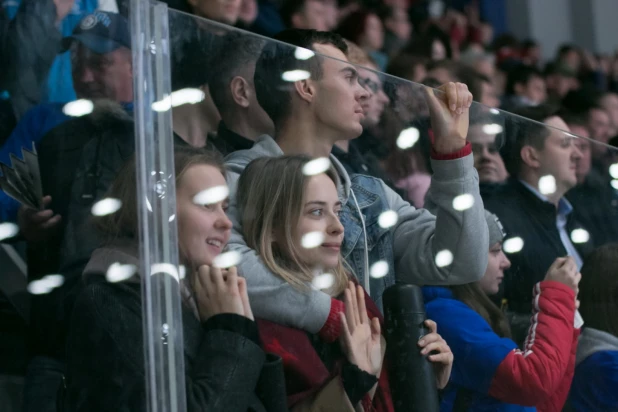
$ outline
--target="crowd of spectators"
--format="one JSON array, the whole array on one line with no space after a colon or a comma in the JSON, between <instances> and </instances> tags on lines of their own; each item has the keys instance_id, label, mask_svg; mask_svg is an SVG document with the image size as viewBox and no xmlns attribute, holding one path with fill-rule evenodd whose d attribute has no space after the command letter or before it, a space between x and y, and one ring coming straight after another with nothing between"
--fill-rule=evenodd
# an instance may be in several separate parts
<instances>
[{"instance_id":1,"label":"crowd of spectators","mask_svg":"<svg viewBox=\"0 0 618 412\"><path fill-rule=\"evenodd\" d=\"M177 252L187 276L174 285L182 300L187 410L271 411L340 410L395 411L390 374L397 360L387 359L383 291L398 283L421 285L428 321L419 348L434 368L442 411L606 411L617 410L618 360L618 278L614 271L618 253L618 57L605 55L565 43L549 61L543 60L539 41L495 33L475 1L381 0L168 0L171 83L171 116L175 182L157 181L160 198L175 187L176 213L169 220L178 229ZM0 2L0 159L3 182L0 203L0 401L6 411L148 410L141 285L149 270L141 266L138 207L153 207L137 190L134 111L134 66L128 0L24 0ZM240 258L232 267L219 268L217 257L230 251ZM40 181L42 196L25 205L33 179ZM27 168L26 151L37 153L36 177ZM119 268L133 268L123 279L114 278Z\"/></svg>"}]
</instances>

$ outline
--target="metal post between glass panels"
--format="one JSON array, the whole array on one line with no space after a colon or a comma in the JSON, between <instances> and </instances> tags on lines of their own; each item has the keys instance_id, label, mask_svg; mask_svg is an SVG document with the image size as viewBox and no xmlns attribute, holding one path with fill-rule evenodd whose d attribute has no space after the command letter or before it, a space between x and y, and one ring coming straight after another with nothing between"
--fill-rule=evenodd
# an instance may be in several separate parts
<instances>
[{"instance_id":1,"label":"metal post between glass panels","mask_svg":"<svg viewBox=\"0 0 618 412\"><path fill-rule=\"evenodd\" d=\"M178 263L177 232L175 216L175 181L172 137L170 55L167 4L145 0L131 0L131 28L133 59L134 87L135 147L137 175L138 215L140 233L140 256L142 271L142 306L147 405L150 412L185 412L186 406L181 301L179 286L180 275Z\"/></svg>"}]
</instances>

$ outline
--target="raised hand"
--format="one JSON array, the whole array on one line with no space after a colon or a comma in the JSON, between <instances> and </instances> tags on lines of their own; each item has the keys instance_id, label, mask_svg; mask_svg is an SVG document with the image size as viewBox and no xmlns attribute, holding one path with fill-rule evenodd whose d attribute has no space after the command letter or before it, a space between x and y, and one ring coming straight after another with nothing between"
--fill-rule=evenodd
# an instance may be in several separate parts
<instances>
[{"instance_id":1,"label":"raised hand","mask_svg":"<svg viewBox=\"0 0 618 412\"><path fill-rule=\"evenodd\" d=\"M435 151L441 154L447 154L455 152L462 149L465 145L469 126L469 109L472 103L473 97L465 84L451 82L440 86L436 91L424 86L425 96L430 112L432 129L434 136L433 146Z\"/></svg>"},{"instance_id":2,"label":"raised hand","mask_svg":"<svg viewBox=\"0 0 618 412\"><path fill-rule=\"evenodd\" d=\"M430 354L428 357L429 361L433 363L434 369L436 376L436 384L439 389L443 389L448 383L451 373L454 357L450 348L446 342L437 332L437 326L435 322L430 320L426 320L425 324L428 328L430 332L419 340L418 345L422 348L421 353L424 355ZM437 353L429 354L436 351Z\"/></svg>"},{"instance_id":3,"label":"raised hand","mask_svg":"<svg viewBox=\"0 0 618 412\"><path fill-rule=\"evenodd\" d=\"M203 322L215 315L225 313L229 313L241 315L253 320L253 315L250 308L247 296L245 280L238 277L235 267L229 268L226 273L220 268L214 266L202 265L194 276L193 283L200 320Z\"/></svg>"},{"instance_id":4,"label":"raised hand","mask_svg":"<svg viewBox=\"0 0 618 412\"><path fill-rule=\"evenodd\" d=\"M581 279L581 274L573 257L568 256L563 258L557 258L548 270L545 279L546 280L556 281L564 284L573 290L576 296L576 308L580 307L577 298L579 290L578 286Z\"/></svg>"},{"instance_id":5,"label":"raised hand","mask_svg":"<svg viewBox=\"0 0 618 412\"><path fill-rule=\"evenodd\" d=\"M341 312L342 326L342 331L340 340L343 351L349 362L357 366L358 368L378 377L380 373L382 362L381 331L379 321L376 317L369 321L365 304L364 292L361 286L354 286L353 282L349 282L348 288L345 291L345 314Z\"/></svg>"}]
</instances>

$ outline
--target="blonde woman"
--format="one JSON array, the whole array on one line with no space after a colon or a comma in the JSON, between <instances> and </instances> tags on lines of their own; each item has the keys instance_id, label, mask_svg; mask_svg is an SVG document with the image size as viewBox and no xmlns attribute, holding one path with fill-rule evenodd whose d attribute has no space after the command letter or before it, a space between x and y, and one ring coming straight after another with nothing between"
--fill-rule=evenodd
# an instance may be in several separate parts
<instances>
[{"instance_id":1,"label":"blonde woman","mask_svg":"<svg viewBox=\"0 0 618 412\"><path fill-rule=\"evenodd\" d=\"M355 410L393 411L385 367L382 363L385 346L381 331L382 316L372 300L356 282L353 274L348 271L341 253L344 237L344 228L339 219L340 214L349 213L337 196L337 172L331 167L323 172L315 174L305 171L309 158L302 156L286 156L277 158L259 158L248 165L238 182L237 201L243 234L248 246L256 251L266 266L296 288L307 291L314 287L322 288L333 297L343 299L346 308L341 320L340 343L328 343L321 341L318 335L258 319L258 325L265 349L283 357L289 408L295 411L320 409L328 411ZM438 371L442 387L447 383L453 357L448 346L436 332L432 322L433 332L425 337L423 348L428 352L438 352L429 358L440 366Z\"/></svg>"}]
</instances>

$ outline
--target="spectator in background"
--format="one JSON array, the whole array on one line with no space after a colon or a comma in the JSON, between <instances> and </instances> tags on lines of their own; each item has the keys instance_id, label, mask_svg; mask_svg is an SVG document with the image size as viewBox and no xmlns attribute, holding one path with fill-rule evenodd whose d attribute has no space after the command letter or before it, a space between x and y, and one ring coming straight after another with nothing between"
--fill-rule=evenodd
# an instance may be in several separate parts
<instances>
[{"instance_id":1,"label":"spectator in background","mask_svg":"<svg viewBox=\"0 0 618 412\"><path fill-rule=\"evenodd\" d=\"M434 61L430 62L427 66L427 77L436 80L440 84L451 82L455 82L459 81L459 76L458 72L461 66L456 62L449 60L441 60L439 61Z\"/></svg>"},{"instance_id":2,"label":"spectator in background","mask_svg":"<svg viewBox=\"0 0 618 412\"><path fill-rule=\"evenodd\" d=\"M486 76L481 74L466 66L461 66L457 72L457 77L459 81L466 84L473 95L474 100L490 108L496 108L500 106L500 101L497 96L493 85L490 79Z\"/></svg>"},{"instance_id":3,"label":"spectator in background","mask_svg":"<svg viewBox=\"0 0 618 412\"><path fill-rule=\"evenodd\" d=\"M66 38L63 42L66 49L70 49L73 62L73 81L77 97L81 99L106 99L125 104L128 108L133 99L132 84L132 57L130 49L130 37L127 20L117 14L102 12L96 12L85 17L81 24L77 26L72 36ZM21 158L21 148L32 148L33 144L38 144L47 133L71 117L63 113L64 105L59 103L41 104L30 110L19 123L0 151L0 161L9 164L11 152ZM0 216L2 221L16 222L19 204L2 192L0 196ZM31 210L26 215L40 222L31 230L39 235L41 230L59 223L59 216L52 217L50 209L33 214ZM26 238L32 233L29 228L22 228ZM53 200L46 199L46 207Z\"/></svg>"},{"instance_id":4,"label":"spectator in background","mask_svg":"<svg viewBox=\"0 0 618 412\"><path fill-rule=\"evenodd\" d=\"M589 139L589 127L584 115L566 114L564 119L573 134L580 137L574 141L582 155L576 162L576 173L578 185L567 193L567 198L573 205L575 219L583 225L588 232L595 246L600 246L613 242L618 242L618 196L614 188L596 172L592 170L592 147L599 144Z\"/></svg>"},{"instance_id":5,"label":"spectator in background","mask_svg":"<svg viewBox=\"0 0 618 412\"><path fill-rule=\"evenodd\" d=\"M618 266L618 244L610 244L597 249L587 258L582 269L579 298L581 304L580 309L585 322L577 351L575 374L570 394L570 405L573 411L577 412L618 410L618 393L615 389L618 385L618 320L615 315L618 311L618 278L615 271Z\"/></svg>"},{"instance_id":6,"label":"spectator in background","mask_svg":"<svg viewBox=\"0 0 618 412\"><path fill-rule=\"evenodd\" d=\"M258 16L258 7L257 0L242 0L241 3L238 20L237 23L237 27L246 30L250 30Z\"/></svg>"},{"instance_id":7,"label":"spectator in background","mask_svg":"<svg viewBox=\"0 0 618 412\"><path fill-rule=\"evenodd\" d=\"M493 81L496 73L495 64L495 57L491 54L487 53L484 51L476 51L473 49L468 49L463 52L460 59L461 63L470 67L475 71Z\"/></svg>"},{"instance_id":8,"label":"spectator in background","mask_svg":"<svg viewBox=\"0 0 618 412\"><path fill-rule=\"evenodd\" d=\"M582 63L582 61L579 49L575 46L570 44L565 44L560 46L556 54L555 63L564 65L574 72L579 73Z\"/></svg>"},{"instance_id":9,"label":"spectator in background","mask_svg":"<svg viewBox=\"0 0 618 412\"><path fill-rule=\"evenodd\" d=\"M516 110L519 107L536 106L542 103L546 100L547 96L545 81L540 71L531 67L519 66L507 74L506 95L503 104L503 108L508 111Z\"/></svg>"},{"instance_id":10,"label":"spectator in background","mask_svg":"<svg viewBox=\"0 0 618 412\"><path fill-rule=\"evenodd\" d=\"M540 44L536 41L532 39L526 39L521 44L521 50L520 52L522 64L528 66L533 67L538 69L541 61L541 48Z\"/></svg>"},{"instance_id":11,"label":"spectator in background","mask_svg":"<svg viewBox=\"0 0 618 412\"><path fill-rule=\"evenodd\" d=\"M483 278L479 282L448 287L423 287L424 301L428 318L439 319L440 330L452 348L455 358L450 383L442 394L441 411L531 411L560 410L565 403L573 375L575 355L580 324L574 327L578 286L581 276L572 258L560 258L555 261L541 280L535 286L535 305L528 319L529 330L526 346L521 351L512 339L508 322L503 312L488 297L496 294L510 264L502 249L505 234L496 216L486 212L491 247L488 252L488 265Z\"/></svg>"},{"instance_id":12,"label":"spectator in background","mask_svg":"<svg viewBox=\"0 0 618 412\"><path fill-rule=\"evenodd\" d=\"M253 142L261 135L274 135L274 127L271 120L259 104L256 97L254 82L255 63L266 41L254 36L231 32L219 40L217 56L212 61L210 73L211 91L214 102L221 116L216 137L212 139L213 144L224 156L238 150L249 149L253 146Z\"/></svg>"},{"instance_id":13,"label":"spectator in background","mask_svg":"<svg viewBox=\"0 0 618 412\"><path fill-rule=\"evenodd\" d=\"M575 90L579 88L579 82L576 73L566 65L549 62L545 68L544 73L547 89L548 98L547 100L548 104L559 105L571 90Z\"/></svg>"},{"instance_id":14,"label":"spectator in background","mask_svg":"<svg viewBox=\"0 0 618 412\"><path fill-rule=\"evenodd\" d=\"M384 30L383 23L375 12L367 10L359 10L350 14L340 22L337 31L342 37L356 44L368 54L378 65L380 71L384 71L388 63L388 56L381 52L384 44Z\"/></svg>"},{"instance_id":15,"label":"spectator in background","mask_svg":"<svg viewBox=\"0 0 618 412\"><path fill-rule=\"evenodd\" d=\"M332 11L327 4L326 0L285 0L279 12L286 28L311 29L322 31L329 31L333 29L329 24L330 21L326 14Z\"/></svg>"},{"instance_id":16,"label":"spectator in background","mask_svg":"<svg viewBox=\"0 0 618 412\"><path fill-rule=\"evenodd\" d=\"M390 59L394 57L408 44L411 39L412 30L412 26L409 20L408 14L405 8L385 5L380 10L379 15L384 25L385 30L383 51Z\"/></svg>"},{"instance_id":17,"label":"spectator in background","mask_svg":"<svg viewBox=\"0 0 618 412\"><path fill-rule=\"evenodd\" d=\"M583 258L593 245L591 240L575 238L578 243L572 242L571 235L575 229L582 229L581 224L576 221L571 203L563 196L577 184L576 167L581 154L573 142L574 137L568 133L568 127L556 111L546 106L519 108L516 114L544 124L515 120L506 127L507 138L502 153L510 178L504 186L483 199L486 208L498 216L510 237L520 239L523 245L515 250L507 250L513 265L506 273L504 285L504 296L513 315L511 324L515 341L521 343L526 335L531 304L531 292L534 284L541 280L556 258L568 255L573 257L579 269Z\"/></svg>"},{"instance_id":18,"label":"spectator in background","mask_svg":"<svg viewBox=\"0 0 618 412\"><path fill-rule=\"evenodd\" d=\"M501 185L507 180L508 176L504 162L500 154L500 148L504 140L503 133L491 129L496 126L500 126L498 120L493 120L491 115L487 114L483 116L478 116L471 121L468 139L471 143L475 162L475 167L479 175L479 181L482 195L485 191L484 188L489 188L495 185ZM499 119L499 115L495 117Z\"/></svg>"},{"instance_id":19,"label":"spectator in background","mask_svg":"<svg viewBox=\"0 0 618 412\"><path fill-rule=\"evenodd\" d=\"M438 27L434 25L432 25L420 36L415 37L409 45L404 50L408 53L427 58L435 62L447 59L449 60L453 58L450 40L447 34Z\"/></svg>"},{"instance_id":20,"label":"spectator in background","mask_svg":"<svg viewBox=\"0 0 618 412\"><path fill-rule=\"evenodd\" d=\"M606 92L600 100L600 105L607 113L609 115L610 121L609 136L613 137L618 135L618 94L611 92Z\"/></svg>"},{"instance_id":21,"label":"spectator in background","mask_svg":"<svg viewBox=\"0 0 618 412\"><path fill-rule=\"evenodd\" d=\"M193 14L205 18L233 26L237 23L241 10L241 6L242 0L187 0Z\"/></svg>"},{"instance_id":22,"label":"spectator in background","mask_svg":"<svg viewBox=\"0 0 618 412\"><path fill-rule=\"evenodd\" d=\"M387 73L393 76L416 83L422 83L427 75L426 65L427 61L425 58L414 56L407 53L399 53L397 56L390 60L386 72Z\"/></svg>"},{"instance_id":23,"label":"spectator in background","mask_svg":"<svg viewBox=\"0 0 618 412\"><path fill-rule=\"evenodd\" d=\"M19 0L4 2L2 5L9 19L15 19L15 35L11 37L6 45L7 61L12 62L6 74L6 85L0 85L5 86L9 93L18 99L14 102L18 119L30 108L40 103L55 102L65 103L76 99L76 94L73 88L71 69L71 53L56 54L61 48L62 37L70 36L84 16L97 10L118 13L118 8L115 0ZM37 20L27 24L26 17Z\"/></svg>"}]
</instances>

